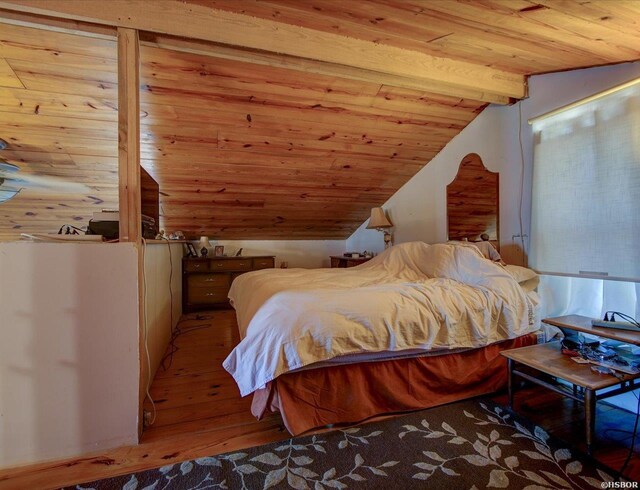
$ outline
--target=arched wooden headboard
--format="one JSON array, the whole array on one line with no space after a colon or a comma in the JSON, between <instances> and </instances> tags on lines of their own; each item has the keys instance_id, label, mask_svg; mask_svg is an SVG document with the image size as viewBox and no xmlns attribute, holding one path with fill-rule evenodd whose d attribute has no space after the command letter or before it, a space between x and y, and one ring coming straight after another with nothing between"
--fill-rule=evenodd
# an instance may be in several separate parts
<instances>
[{"instance_id":1,"label":"arched wooden headboard","mask_svg":"<svg viewBox=\"0 0 640 490\"><path fill-rule=\"evenodd\" d=\"M481 235L487 234L494 245L499 245L499 174L488 170L484 165L479 155L472 153L465 156L461 161L458 172L455 178L447 187L447 206L448 240L462 240L477 241L481 240Z\"/></svg>"}]
</instances>

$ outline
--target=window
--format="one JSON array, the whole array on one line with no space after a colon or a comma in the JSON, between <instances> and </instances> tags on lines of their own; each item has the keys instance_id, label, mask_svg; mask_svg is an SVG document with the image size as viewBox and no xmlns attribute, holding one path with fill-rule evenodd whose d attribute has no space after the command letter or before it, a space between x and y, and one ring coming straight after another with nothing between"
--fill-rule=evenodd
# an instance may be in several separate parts
<instances>
[{"instance_id":1,"label":"window","mask_svg":"<svg viewBox=\"0 0 640 490\"><path fill-rule=\"evenodd\" d=\"M577 275L597 275L601 274L640 281L640 82L583 104L538 120L533 123L534 137L534 167L532 196L531 265L539 271Z\"/></svg>"}]
</instances>

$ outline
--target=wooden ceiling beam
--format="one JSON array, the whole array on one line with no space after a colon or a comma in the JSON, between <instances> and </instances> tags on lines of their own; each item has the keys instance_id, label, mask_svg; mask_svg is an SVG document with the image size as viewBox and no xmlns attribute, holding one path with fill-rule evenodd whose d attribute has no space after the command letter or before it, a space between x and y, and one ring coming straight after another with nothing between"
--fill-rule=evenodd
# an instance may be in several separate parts
<instances>
[{"instance_id":1,"label":"wooden ceiling beam","mask_svg":"<svg viewBox=\"0 0 640 490\"><path fill-rule=\"evenodd\" d=\"M99 24L95 24L71 19L53 17L22 11L0 8L0 23L32 28L44 29L54 32L58 32L102 39L115 39L117 35L117 28L113 26Z\"/></svg>"},{"instance_id":2,"label":"wooden ceiling beam","mask_svg":"<svg viewBox=\"0 0 640 490\"><path fill-rule=\"evenodd\" d=\"M471 99L469 91L477 94L473 99L482 100L497 96L502 103L510 98L521 99L527 95L525 76L464 61L455 60L311 29L216 9L200 4L185 4L176 0L155 0L152 5L141 0L85 0L81 2L73 0L1 0L0 7L7 10L68 19L110 26L125 27L161 34L217 43L227 46L259 51L268 55L285 55L298 59L289 61L288 68L308 70L315 68L339 77L440 93L447 90L447 94ZM273 62L255 53L247 52L245 61ZM228 57L240 54L227 51Z\"/></svg>"},{"instance_id":3,"label":"wooden ceiling beam","mask_svg":"<svg viewBox=\"0 0 640 490\"><path fill-rule=\"evenodd\" d=\"M245 62L266 66L289 69L303 72L378 84L385 86L416 90L449 96L502 105L508 105L514 101L514 97L490 92L477 89L451 85L443 82L395 75L387 73L309 59L229 46L222 45L200 40L186 39L174 36L144 32L141 36L141 44L143 45L236 61Z\"/></svg>"}]
</instances>

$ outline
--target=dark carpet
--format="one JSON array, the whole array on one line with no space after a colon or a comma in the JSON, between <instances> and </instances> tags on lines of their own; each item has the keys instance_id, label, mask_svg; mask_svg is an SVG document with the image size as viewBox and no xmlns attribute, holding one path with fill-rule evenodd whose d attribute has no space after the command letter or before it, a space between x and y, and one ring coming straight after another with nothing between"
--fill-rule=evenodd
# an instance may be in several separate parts
<instances>
[{"instance_id":1,"label":"dark carpet","mask_svg":"<svg viewBox=\"0 0 640 490\"><path fill-rule=\"evenodd\" d=\"M77 489L173 490L294 488L314 490L356 488L379 489L441 488L454 489L504 488L533 490L555 488L604 488L603 482L614 482L614 475L612 471L550 436L541 428L490 401L469 400L353 428L312 436L301 437L213 457L207 457L133 474L70 487Z\"/></svg>"}]
</instances>

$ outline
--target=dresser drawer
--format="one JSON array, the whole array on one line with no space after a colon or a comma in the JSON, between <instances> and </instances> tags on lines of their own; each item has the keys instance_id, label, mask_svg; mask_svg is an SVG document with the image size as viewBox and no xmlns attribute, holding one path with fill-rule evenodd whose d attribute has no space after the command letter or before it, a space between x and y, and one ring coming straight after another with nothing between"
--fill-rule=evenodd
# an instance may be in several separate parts
<instances>
[{"instance_id":1,"label":"dresser drawer","mask_svg":"<svg viewBox=\"0 0 640 490\"><path fill-rule=\"evenodd\" d=\"M187 257L183 258L182 297L183 311L187 313L200 310L207 310L221 308L229 308L228 292L233 281L242 274L255 270L273 268L275 264L275 256L254 256L214 257L198 258Z\"/></svg>"},{"instance_id":2,"label":"dresser drawer","mask_svg":"<svg viewBox=\"0 0 640 490\"><path fill-rule=\"evenodd\" d=\"M205 260L201 261L192 261L190 260L185 262L185 270L189 272L205 271L209 270L209 262Z\"/></svg>"},{"instance_id":3,"label":"dresser drawer","mask_svg":"<svg viewBox=\"0 0 640 490\"><path fill-rule=\"evenodd\" d=\"M226 302L229 288L227 287L218 287L214 288L196 288L188 290L188 295L187 302L193 304L210 304Z\"/></svg>"},{"instance_id":4,"label":"dresser drawer","mask_svg":"<svg viewBox=\"0 0 640 490\"><path fill-rule=\"evenodd\" d=\"M189 289L193 288L197 288L228 287L230 283L229 282L229 274L208 274L204 273L202 274L194 274L189 276L187 280Z\"/></svg>"},{"instance_id":5,"label":"dresser drawer","mask_svg":"<svg viewBox=\"0 0 640 490\"><path fill-rule=\"evenodd\" d=\"M269 268L273 268L275 266L275 262L274 258L255 258L257 259L253 259L253 270L257 270Z\"/></svg>"},{"instance_id":6,"label":"dresser drawer","mask_svg":"<svg viewBox=\"0 0 640 490\"><path fill-rule=\"evenodd\" d=\"M246 271L251 270L252 264L251 259L242 259L238 259L220 260L215 260L215 259L210 262L210 271Z\"/></svg>"}]
</instances>

